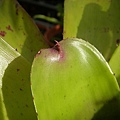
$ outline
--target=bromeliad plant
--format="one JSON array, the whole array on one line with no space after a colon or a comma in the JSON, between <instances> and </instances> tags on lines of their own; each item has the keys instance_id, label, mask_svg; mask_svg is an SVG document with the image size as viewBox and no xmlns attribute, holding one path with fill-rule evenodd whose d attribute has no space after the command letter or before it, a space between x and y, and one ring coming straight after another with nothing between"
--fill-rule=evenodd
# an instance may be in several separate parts
<instances>
[{"instance_id":1,"label":"bromeliad plant","mask_svg":"<svg viewBox=\"0 0 120 120\"><path fill-rule=\"evenodd\" d=\"M120 25L119 21L120 17L119 10L120 12L120 1L118 0L111 1L107 0L103 1L93 0L65 0L64 19L64 27L63 40L59 42L55 41L56 44L51 49L46 43L43 37L32 20L22 7L18 4L16 0L0 0L0 75L0 120L71 120L120 120L119 110L120 112L120 90L119 86L120 82L120 48L119 44L120 34ZM85 41L86 39L89 43ZM118 46L116 47L116 42Z\"/></svg>"}]
</instances>

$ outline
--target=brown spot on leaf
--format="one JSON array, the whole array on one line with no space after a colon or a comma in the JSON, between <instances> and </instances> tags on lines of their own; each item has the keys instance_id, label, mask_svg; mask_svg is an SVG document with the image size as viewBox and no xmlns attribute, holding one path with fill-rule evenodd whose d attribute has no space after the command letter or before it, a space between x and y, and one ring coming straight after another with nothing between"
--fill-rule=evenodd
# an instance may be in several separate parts
<instances>
[{"instance_id":1,"label":"brown spot on leaf","mask_svg":"<svg viewBox=\"0 0 120 120\"><path fill-rule=\"evenodd\" d=\"M28 107L27 103L26 106L27 107Z\"/></svg>"},{"instance_id":2,"label":"brown spot on leaf","mask_svg":"<svg viewBox=\"0 0 120 120\"><path fill-rule=\"evenodd\" d=\"M18 6L19 6L17 2L16 4L16 15L18 15Z\"/></svg>"},{"instance_id":3,"label":"brown spot on leaf","mask_svg":"<svg viewBox=\"0 0 120 120\"><path fill-rule=\"evenodd\" d=\"M120 43L120 39L117 39L116 42L117 47Z\"/></svg>"},{"instance_id":4,"label":"brown spot on leaf","mask_svg":"<svg viewBox=\"0 0 120 120\"><path fill-rule=\"evenodd\" d=\"M0 36L4 37L6 34L6 32L4 31L0 31Z\"/></svg>"},{"instance_id":5,"label":"brown spot on leaf","mask_svg":"<svg viewBox=\"0 0 120 120\"><path fill-rule=\"evenodd\" d=\"M18 72L21 70L18 68L17 71Z\"/></svg>"},{"instance_id":6,"label":"brown spot on leaf","mask_svg":"<svg viewBox=\"0 0 120 120\"><path fill-rule=\"evenodd\" d=\"M17 48L14 50L18 51Z\"/></svg>"},{"instance_id":7,"label":"brown spot on leaf","mask_svg":"<svg viewBox=\"0 0 120 120\"><path fill-rule=\"evenodd\" d=\"M22 87L21 89L20 87L20 91L23 91Z\"/></svg>"},{"instance_id":8,"label":"brown spot on leaf","mask_svg":"<svg viewBox=\"0 0 120 120\"><path fill-rule=\"evenodd\" d=\"M34 97L32 96L33 101L34 99Z\"/></svg>"},{"instance_id":9,"label":"brown spot on leaf","mask_svg":"<svg viewBox=\"0 0 120 120\"><path fill-rule=\"evenodd\" d=\"M9 24L6 28L8 30L12 31L13 33L13 30Z\"/></svg>"}]
</instances>

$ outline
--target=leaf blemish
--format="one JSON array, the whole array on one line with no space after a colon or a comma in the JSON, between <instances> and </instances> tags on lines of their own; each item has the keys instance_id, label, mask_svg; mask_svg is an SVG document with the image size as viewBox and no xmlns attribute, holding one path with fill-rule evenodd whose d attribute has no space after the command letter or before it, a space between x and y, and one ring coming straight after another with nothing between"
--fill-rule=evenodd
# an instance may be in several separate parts
<instances>
[{"instance_id":1,"label":"leaf blemish","mask_svg":"<svg viewBox=\"0 0 120 120\"><path fill-rule=\"evenodd\" d=\"M38 115L38 113L36 112L37 117Z\"/></svg>"},{"instance_id":2,"label":"leaf blemish","mask_svg":"<svg viewBox=\"0 0 120 120\"><path fill-rule=\"evenodd\" d=\"M23 91L22 87L21 89L20 87L20 91Z\"/></svg>"},{"instance_id":3,"label":"leaf blemish","mask_svg":"<svg viewBox=\"0 0 120 120\"><path fill-rule=\"evenodd\" d=\"M18 68L17 71L18 72L21 70Z\"/></svg>"},{"instance_id":4,"label":"leaf blemish","mask_svg":"<svg viewBox=\"0 0 120 120\"><path fill-rule=\"evenodd\" d=\"M18 15L18 3L16 3L16 15Z\"/></svg>"},{"instance_id":5,"label":"leaf blemish","mask_svg":"<svg viewBox=\"0 0 120 120\"><path fill-rule=\"evenodd\" d=\"M34 97L32 96L33 101L34 99Z\"/></svg>"},{"instance_id":6,"label":"leaf blemish","mask_svg":"<svg viewBox=\"0 0 120 120\"><path fill-rule=\"evenodd\" d=\"M27 107L28 107L27 103L26 106Z\"/></svg>"},{"instance_id":7,"label":"leaf blemish","mask_svg":"<svg viewBox=\"0 0 120 120\"><path fill-rule=\"evenodd\" d=\"M112 74L115 76L115 73Z\"/></svg>"},{"instance_id":8,"label":"leaf blemish","mask_svg":"<svg viewBox=\"0 0 120 120\"><path fill-rule=\"evenodd\" d=\"M41 50L39 51L38 52L35 56L36 57L40 55L41 54Z\"/></svg>"},{"instance_id":9,"label":"leaf blemish","mask_svg":"<svg viewBox=\"0 0 120 120\"><path fill-rule=\"evenodd\" d=\"M8 30L12 31L13 33L13 30L9 24L6 28Z\"/></svg>"},{"instance_id":10,"label":"leaf blemish","mask_svg":"<svg viewBox=\"0 0 120 120\"><path fill-rule=\"evenodd\" d=\"M117 39L116 42L117 47L120 43L120 39Z\"/></svg>"},{"instance_id":11,"label":"leaf blemish","mask_svg":"<svg viewBox=\"0 0 120 120\"><path fill-rule=\"evenodd\" d=\"M4 31L0 31L0 36L4 37L6 34L6 32Z\"/></svg>"},{"instance_id":12,"label":"leaf blemish","mask_svg":"<svg viewBox=\"0 0 120 120\"><path fill-rule=\"evenodd\" d=\"M16 47L15 51L18 51Z\"/></svg>"}]
</instances>

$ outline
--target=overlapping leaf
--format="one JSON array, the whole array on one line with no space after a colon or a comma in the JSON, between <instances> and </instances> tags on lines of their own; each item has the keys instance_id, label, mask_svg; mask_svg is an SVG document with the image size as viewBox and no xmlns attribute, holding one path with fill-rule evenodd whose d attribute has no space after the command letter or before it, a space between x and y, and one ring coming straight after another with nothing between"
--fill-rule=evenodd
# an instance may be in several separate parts
<instances>
[{"instance_id":1,"label":"overlapping leaf","mask_svg":"<svg viewBox=\"0 0 120 120\"><path fill-rule=\"evenodd\" d=\"M42 36L39 30L36 26L31 18L17 2L16 0L0 0L0 52L0 120L28 120L26 119L33 120L37 120L36 115L34 107L32 100L33 99L31 94L29 76L30 76L30 72L31 64L35 54L36 54L38 50L42 48L47 46L44 41Z\"/></svg>"},{"instance_id":2,"label":"overlapping leaf","mask_svg":"<svg viewBox=\"0 0 120 120\"><path fill-rule=\"evenodd\" d=\"M103 54L107 61L108 60L109 60L114 51L116 47L116 42L119 38L120 40L120 13L120 1L118 0L76 0L65 0L65 8L64 15L65 13L64 20L64 38L71 37L83 38L83 39L88 41L96 47L97 47L99 51Z\"/></svg>"},{"instance_id":3,"label":"overlapping leaf","mask_svg":"<svg viewBox=\"0 0 120 120\"><path fill-rule=\"evenodd\" d=\"M118 82L120 86L120 45L119 45L113 55L110 61L109 62L110 65L118 81Z\"/></svg>"},{"instance_id":4,"label":"overlapping leaf","mask_svg":"<svg viewBox=\"0 0 120 120\"><path fill-rule=\"evenodd\" d=\"M2 39L0 37L0 119L3 120L28 120L26 119L32 120L36 120L36 115L32 100L32 94L31 96L30 86L29 75L31 66L29 62L25 59L14 49L7 43Z\"/></svg>"},{"instance_id":5,"label":"overlapping leaf","mask_svg":"<svg viewBox=\"0 0 120 120\"><path fill-rule=\"evenodd\" d=\"M32 65L31 76L31 82L32 90L34 97L35 106L38 113L38 118L41 120L54 120L58 119L63 120L90 120L92 119L97 120L100 118L99 120L113 120L114 117L118 120L120 117L118 110L120 110L120 103L117 97L120 90L117 82L110 68L105 60L101 54L92 45L85 41L76 38L72 39L69 38L64 40L59 43L59 48L62 50L58 52L56 49L42 49L39 54L37 54Z\"/></svg>"},{"instance_id":6,"label":"overlapping leaf","mask_svg":"<svg viewBox=\"0 0 120 120\"><path fill-rule=\"evenodd\" d=\"M0 3L0 37L2 38L10 45L15 49L24 57L29 61L32 62L33 57L36 53L41 47L45 47L46 46L44 42L43 38L40 32L36 26L35 25L33 21L30 17L24 10L16 1L17 0L1 0Z\"/></svg>"}]
</instances>

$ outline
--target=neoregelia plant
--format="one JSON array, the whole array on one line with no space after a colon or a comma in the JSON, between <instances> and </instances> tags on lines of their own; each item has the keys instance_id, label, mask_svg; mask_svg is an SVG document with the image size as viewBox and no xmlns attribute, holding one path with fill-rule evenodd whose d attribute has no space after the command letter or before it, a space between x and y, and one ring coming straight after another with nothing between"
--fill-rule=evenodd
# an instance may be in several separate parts
<instances>
[{"instance_id":1,"label":"neoregelia plant","mask_svg":"<svg viewBox=\"0 0 120 120\"><path fill-rule=\"evenodd\" d=\"M118 47L112 57L111 56L115 49L116 39L119 43L119 31L120 25L119 21L120 15L118 14L120 9L119 4L119 0L115 0L111 2L108 0L103 1L93 0L84 1L74 0L65 0L64 34L64 38L69 37L68 39L64 40L59 43L56 40L56 44L53 48L43 49L48 47L45 42L40 32L33 21L16 0L0 0L0 74L0 120L64 120L99 120L103 119L107 120L120 119L119 110L120 112L120 100L119 85L118 87L120 73L119 70L119 60L116 62L119 57L120 51L120 47ZM70 38L71 37L78 37L83 38L97 47L107 60L111 58L109 62L112 69L115 73L116 79L114 75L105 60L95 47L85 41L75 38ZM116 77L118 82L117 84Z\"/></svg>"}]
</instances>

